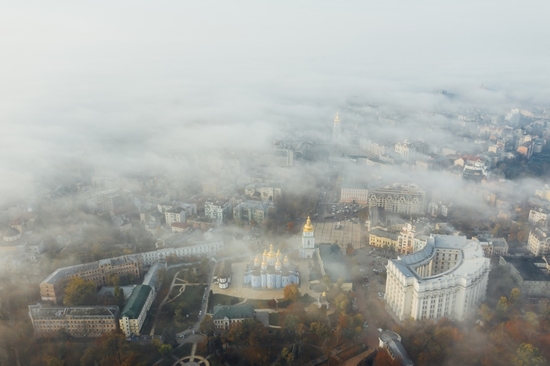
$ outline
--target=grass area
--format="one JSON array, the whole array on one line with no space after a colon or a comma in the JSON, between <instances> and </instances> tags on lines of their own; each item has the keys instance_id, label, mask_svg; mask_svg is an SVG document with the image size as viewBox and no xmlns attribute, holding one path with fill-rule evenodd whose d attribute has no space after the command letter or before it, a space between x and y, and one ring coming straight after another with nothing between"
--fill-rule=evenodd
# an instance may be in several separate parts
<instances>
[{"instance_id":1,"label":"grass area","mask_svg":"<svg viewBox=\"0 0 550 366\"><path fill-rule=\"evenodd\" d=\"M269 325L278 326L279 326L279 313L269 313Z\"/></svg>"},{"instance_id":2,"label":"grass area","mask_svg":"<svg viewBox=\"0 0 550 366\"><path fill-rule=\"evenodd\" d=\"M197 321L198 313L202 303L202 298L205 286L186 285L185 291L182 294L172 301L164 305L160 314L154 334L161 335L164 330L172 327L176 332L180 332L186 329ZM189 311L189 317L185 319L185 321L181 323L174 320L174 312L178 306L182 303L186 305L183 307Z\"/></svg>"},{"instance_id":3,"label":"grass area","mask_svg":"<svg viewBox=\"0 0 550 366\"><path fill-rule=\"evenodd\" d=\"M262 300L248 299L246 303L247 304L253 305L255 309L267 309L269 308L268 303L269 300Z\"/></svg>"},{"instance_id":4,"label":"grass area","mask_svg":"<svg viewBox=\"0 0 550 366\"><path fill-rule=\"evenodd\" d=\"M349 348L338 354L338 357L342 359L343 360L347 360L357 355L366 350L366 348L361 345L357 344Z\"/></svg>"},{"instance_id":5,"label":"grass area","mask_svg":"<svg viewBox=\"0 0 550 366\"><path fill-rule=\"evenodd\" d=\"M192 345L194 344L190 343L185 343L180 347L175 350L172 354L179 358L191 355Z\"/></svg>"}]
</instances>

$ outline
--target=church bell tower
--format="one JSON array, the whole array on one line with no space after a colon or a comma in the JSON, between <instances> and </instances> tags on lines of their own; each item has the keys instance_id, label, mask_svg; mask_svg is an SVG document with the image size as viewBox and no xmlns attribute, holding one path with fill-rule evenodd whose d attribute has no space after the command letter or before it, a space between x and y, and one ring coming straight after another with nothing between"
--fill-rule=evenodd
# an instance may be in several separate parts
<instances>
[{"instance_id":1,"label":"church bell tower","mask_svg":"<svg viewBox=\"0 0 550 366\"><path fill-rule=\"evenodd\" d=\"M308 217L306 223L303 228L302 241L302 247L300 250L300 258L312 258L315 251L315 244L314 229L309 216Z\"/></svg>"}]
</instances>

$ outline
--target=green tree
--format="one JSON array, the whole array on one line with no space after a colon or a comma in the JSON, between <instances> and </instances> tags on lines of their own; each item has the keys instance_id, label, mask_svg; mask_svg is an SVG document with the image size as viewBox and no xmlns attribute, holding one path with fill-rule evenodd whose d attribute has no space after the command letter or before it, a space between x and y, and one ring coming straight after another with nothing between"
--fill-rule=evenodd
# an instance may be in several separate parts
<instances>
[{"instance_id":1,"label":"green tree","mask_svg":"<svg viewBox=\"0 0 550 366\"><path fill-rule=\"evenodd\" d=\"M68 283L65 289L63 300L64 305L69 306L90 305L94 304L97 290L96 286L93 282L89 281L85 281L84 279L77 277L73 277Z\"/></svg>"},{"instance_id":2,"label":"green tree","mask_svg":"<svg viewBox=\"0 0 550 366\"><path fill-rule=\"evenodd\" d=\"M547 365L547 361L541 354L539 349L530 344L522 343L517 350L516 354L513 358L512 363L515 366L542 366Z\"/></svg>"},{"instance_id":3,"label":"green tree","mask_svg":"<svg viewBox=\"0 0 550 366\"><path fill-rule=\"evenodd\" d=\"M486 304L485 303L481 305L478 311L479 314L483 320L483 321L488 322L490 322L492 319L494 315L494 311Z\"/></svg>"},{"instance_id":4,"label":"green tree","mask_svg":"<svg viewBox=\"0 0 550 366\"><path fill-rule=\"evenodd\" d=\"M499 316L505 316L508 310L508 301L506 297L504 296L502 296L499 300L496 307L496 311Z\"/></svg>"},{"instance_id":5,"label":"green tree","mask_svg":"<svg viewBox=\"0 0 550 366\"><path fill-rule=\"evenodd\" d=\"M107 285L110 286L119 286L120 284L120 277L118 274L114 273L109 273L107 276Z\"/></svg>"},{"instance_id":6,"label":"green tree","mask_svg":"<svg viewBox=\"0 0 550 366\"><path fill-rule=\"evenodd\" d=\"M162 344L158 349L158 351L163 357L171 352L172 352L173 348L171 344Z\"/></svg>"},{"instance_id":7,"label":"green tree","mask_svg":"<svg viewBox=\"0 0 550 366\"><path fill-rule=\"evenodd\" d=\"M113 291L114 291L114 296L116 304L116 305L120 308L121 312L124 307L125 302L125 298L123 289L118 286L116 286Z\"/></svg>"}]
</instances>

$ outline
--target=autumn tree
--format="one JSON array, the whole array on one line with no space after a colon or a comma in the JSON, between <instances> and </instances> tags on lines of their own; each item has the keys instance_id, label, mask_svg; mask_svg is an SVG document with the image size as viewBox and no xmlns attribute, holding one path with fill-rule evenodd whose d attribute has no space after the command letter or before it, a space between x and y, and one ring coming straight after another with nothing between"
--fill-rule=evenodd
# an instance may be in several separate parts
<instances>
[{"instance_id":1,"label":"autumn tree","mask_svg":"<svg viewBox=\"0 0 550 366\"><path fill-rule=\"evenodd\" d=\"M289 284L285 286L284 291L284 299L287 300L294 302L300 297L300 293L297 284L292 283L294 284Z\"/></svg>"},{"instance_id":2,"label":"autumn tree","mask_svg":"<svg viewBox=\"0 0 550 366\"><path fill-rule=\"evenodd\" d=\"M213 334L215 328L213 320L211 316L210 315L206 315L201 322L200 326L200 330L201 332L206 334L209 336Z\"/></svg>"},{"instance_id":3,"label":"autumn tree","mask_svg":"<svg viewBox=\"0 0 550 366\"><path fill-rule=\"evenodd\" d=\"M73 277L68 283L65 289L63 300L64 305L69 306L92 305L95 303L96 291L97 290L96 286L93 282L84 280L84 279L77 277Z\"/></svg>"},{"instance_id":4,"label":"autumn tree","mask_svg":"<svg viewBox=\"0 0 550 366\"><path fill-rule=\"evenodd\" d=\"M512 364L515 366L542 366L547 365L546 359L540 354L540 350L532 345L526 343L522 343L517 350L515 355L512 360Z\"/></svg>"}]
</instances>

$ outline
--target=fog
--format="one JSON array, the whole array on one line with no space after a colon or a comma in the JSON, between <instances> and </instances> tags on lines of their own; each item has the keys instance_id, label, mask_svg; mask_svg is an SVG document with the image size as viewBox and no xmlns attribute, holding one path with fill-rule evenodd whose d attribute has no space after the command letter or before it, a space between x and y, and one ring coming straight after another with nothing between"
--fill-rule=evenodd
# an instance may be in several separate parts
<instances>
[{"instance_id":1,"label":"fog","mask_svg":"<svg viewBox=\"0 0 550 366\"><path fill-rule=\"evenodd\" d=\"M394 1L374 5L355 0L344 4L330 2L272 3L244 2L229 4L205 1L200 3L127 1L78 4L68 1L40 2L3 4L0 13L0 51L3 67L0 76L0 120L4 129L0 137L1 169L0 198L22 197L32 191L34 178L63 170L63 160L73 158L114 173L184 171L197 167L186 158L173 165L173 154L202 157L223 149L246 151L269 149L275 139L295 133L303 137L320 137L329 132L335 111L342 110L344 123L368 123L372 136L431 140L453 139L452 133L446 133L447 115L478 106L496 114L520 105L536 106L548 99L550 90L547 84L550 50L544 46L550 34L545 18L549 5L541 0L521 8L513 1L479 3L472 1L448 2L420 1L406 4ZM387 128L372 123L381 110L387 115L404 114L407 124ZM354 107L357 102L379 106L375 114ZM419 129L428 120L439 127L430 135ZM456 95L452 100L432 92L442 88Z\"/></svg>"}]
</instances>

